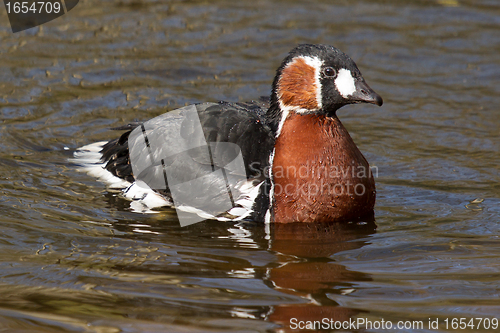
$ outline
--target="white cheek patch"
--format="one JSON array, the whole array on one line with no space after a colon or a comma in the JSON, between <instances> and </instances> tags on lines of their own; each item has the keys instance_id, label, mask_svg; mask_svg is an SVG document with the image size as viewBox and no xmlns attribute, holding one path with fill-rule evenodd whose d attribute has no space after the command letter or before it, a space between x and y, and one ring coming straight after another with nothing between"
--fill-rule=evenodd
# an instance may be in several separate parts
<instances>
[{"instance_id":1,"label":"white cheek patch","mask_svg":"<svg viewBox=\"0 0 500 333\"><path fill-rule=\"evenodd\" d=\"M338 71L338 75L335 81L336 88L343 97L346 98L351 95L356 91L355 82L355 81L351 74L351 71L346 69L341 69Z\"/></svg>"}]
</instances>

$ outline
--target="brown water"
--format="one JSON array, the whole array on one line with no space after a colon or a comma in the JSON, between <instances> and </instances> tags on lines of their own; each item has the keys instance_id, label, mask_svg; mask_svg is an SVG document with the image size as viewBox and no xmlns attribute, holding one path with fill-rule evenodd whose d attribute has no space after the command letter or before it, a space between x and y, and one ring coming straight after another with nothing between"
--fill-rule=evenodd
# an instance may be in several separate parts
<instances>
[{"instance_id":1,"label":"brown water","mask_svg":"<svg viewBox=\"0 0 500 333\"><path fill-rule=\"evenodd\" d=\"M12 35L4 8L0 6L0 332L260 332L291 331L290 320L344 320L364 318L374 321L424 321L424 329L367 330L372 331L422 332L446 331L445 319L500 318L500 84L500 3L495 0L449 0L307 1L86 1L58 20ZM267 229L263 225L207 222L181 228L170 209L152 216L130 212L127 201L86 174L78 173L68 160L76 147L117 136L107 128L152 117L190 102L247 100L268 94L276 66L294 45L305 42L333 44L350 55L357 63L369 84L385 98L383 108L360 104L342 109L338 114L371 164L378 167L376 225L310 225ZM439 329L429 329L428 320L440 319ZM495 331L468 327L459 332Z\"/></svg>"}]
</instances>

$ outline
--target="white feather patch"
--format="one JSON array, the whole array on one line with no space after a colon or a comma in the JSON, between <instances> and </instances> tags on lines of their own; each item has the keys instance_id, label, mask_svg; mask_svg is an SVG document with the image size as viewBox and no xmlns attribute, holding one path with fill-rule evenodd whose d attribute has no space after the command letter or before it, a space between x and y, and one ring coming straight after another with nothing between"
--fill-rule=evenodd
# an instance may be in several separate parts
<instances>
[{"instance_id":1,"label":"white feather patch","mask_svg":"<svg viewBox=\"0 0 500 333\"><path fill-rule=\"evenodd\" d=\"M171 206L173 204L164 197L159 194L151 189L147 184L141 181L136 181L127 188L123 190L124 196L127 199L131 200L132 202L130 206L134 212L149 213L158 213L151 209L167 206Z\"/></svg>"},{"instance_id":2,"label":"white feather patch","mask_svg":"<svg viewBox=\"0 0 500 333\"><path fill-rule=\"evenodd\" d=\"M277 131L276 136L277 139L280 135L285 122L291 110L292 112L293 108L289 107L284 105L280 99L279 104L280 102L280 108L282 112L280 121L279 122Z\"/></svg>"},{"instance_id":3,"label":"white feather patch","mask_svg":"<svg viewBox=\"0 0 500 333\"><path fill-rule=\"evenodd\" d=\"M346 98L350 96L356 91L355 82L354 78L353 78L350 70L344 69L340 69L338 72L337 78L335 80L335 84L338 91L344 98Z\"/></svg>"}]
</instances>

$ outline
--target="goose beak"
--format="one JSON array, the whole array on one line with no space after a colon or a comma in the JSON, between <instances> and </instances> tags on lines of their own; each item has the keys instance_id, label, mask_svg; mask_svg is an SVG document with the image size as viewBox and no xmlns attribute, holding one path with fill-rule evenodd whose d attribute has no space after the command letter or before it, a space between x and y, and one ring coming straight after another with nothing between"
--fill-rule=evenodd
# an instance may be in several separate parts
<instances>
[{"instance_id":1,"label":"goose beak","mask_svg":"<svg viewBox=\"0 0 500 333\"><path fill-rule=\"evenodd\" d=\"M377 94L374 90L369 87L364 80L359 80L355 82L355 92L350 96L350 100L355 103L369 103L377 105L382 107L383 101L381 96Z\"/></svg>"}]
</instances>

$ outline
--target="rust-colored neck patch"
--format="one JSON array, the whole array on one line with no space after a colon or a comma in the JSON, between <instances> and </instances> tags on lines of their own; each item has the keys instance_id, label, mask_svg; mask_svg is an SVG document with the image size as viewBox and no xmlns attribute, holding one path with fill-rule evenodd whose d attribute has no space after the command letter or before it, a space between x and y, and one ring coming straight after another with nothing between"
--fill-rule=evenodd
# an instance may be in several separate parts
<instances>
[{"instance_id":1,"label":"rust-colored neck patch","mask_svg":"<svg viewBox=\"0 0 500 333\"><path fill-rule=\"evenodd\" d=\"M318 89L321 88L317 86L316 77L316 69L312 66L308 64L304 58L298 57L285 67L282 72L278 83L277 94L282 107L287 107L311 110L316 110L320 108L318 104Z\"/></svg>"}]
</instances>

